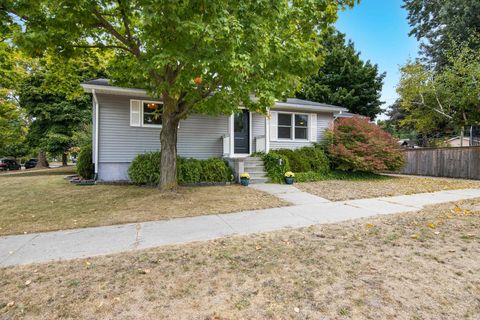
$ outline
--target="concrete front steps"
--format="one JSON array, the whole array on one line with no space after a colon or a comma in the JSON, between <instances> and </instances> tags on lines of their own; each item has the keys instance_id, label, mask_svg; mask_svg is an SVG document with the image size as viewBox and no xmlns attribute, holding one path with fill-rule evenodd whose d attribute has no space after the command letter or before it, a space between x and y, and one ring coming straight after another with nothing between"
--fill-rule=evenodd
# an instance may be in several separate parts
<instances>
[{"instance_id":1,"label":"concrete front steps","mask_svg":"<svg viewBox=\"0 0 480 320\"><path fill-rule=\"evenodd\" d=\"M265 172L263 160L259 157L246 157L244 163L244 172L246 172L250 174L250 183L253 184L264 183L269 181L269 177L266 177L266 172Z\"/></svg>"}]
</instances>

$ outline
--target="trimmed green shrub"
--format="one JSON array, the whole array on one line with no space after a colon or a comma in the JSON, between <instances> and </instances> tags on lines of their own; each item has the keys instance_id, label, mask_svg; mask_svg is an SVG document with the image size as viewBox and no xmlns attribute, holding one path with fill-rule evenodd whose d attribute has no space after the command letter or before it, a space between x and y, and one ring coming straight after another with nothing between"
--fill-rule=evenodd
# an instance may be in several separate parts
<instances>
[{"instance_id":1,"label":"trimmed green shrub","mask_svg":"<svg viewBox=\"0 0 480 320\"><path fill-rule=\"evenodd\" d=\"M82 177L86 179L92 179L94 176L94 166L92 156L92 146L93 145L90 144L83 146L80 151L77 161L76 168L78 174Z\"/></svg>"},{"instance_id":2,"label":"trimmed green shrub","mask_svg":"<svg viewBox=\"0 0 480 320\"><path fill-rule=\"evenodd\" d=\"M271 180L272 182L277 183L284 183L284 173L290 170L289 159L285 155L279 154L274 151L272 151L263 155L262 158L264 162L264 167L267 173L267 175ZM283 163L280 165L280 161Z\"/></svg>"},{"instance_id":3,"label":"trimmed green shrub","mask_svg":"<svg viewBox=\"0 0 480 320\"><path fill-rule=\"evenodd\" d=\"M201 174L202 172L201 181L204 182L217 182L232 181L232 171L228 165L224 160L217 158L209 158L211 159L201 161L202 169Z\"/></svg>"},{"instance_id":4,"label":"trimmed green shrub","mask_svg":"<svg viewBox=\"0 0 480 320\"><path fill-rule=\"evenodd\" d=\"M177 162L177 180L179 184L195 183L199 183L202 179L202 170L203 170L201 161L196 159L191 158L187 159L178 157Z\"/></svg>"},{"instance_id":5,"label":"trimmed green shrub","mask_svg":"<svg viewBox=\"0 0 480 320\"><path fill-rule=\"evenodd\" d=\"M179 184L193 184L203 182L226 182L231 181L232 172L227 163L221 159L213 158L206 160L199 160L191 158L185 158L177 157L177 180ZM160 152L151 152L143 154L139 154L132 162L129 168L128 173L130 179L133 183L143 185L154 185L158 184L160 176Z\"/></svg>"},{"instance_id":6,"label":"trimmed green shrub","mask_svg":"<svg viewBox=\"0 0 480 320\"><path fill-rule=\"evenodd\" d=\"M159 168L161 152L147 152L149 153L141 154L137 155L131 164L128 170L128 175L131 181L136 184L145 185L155 185L159 183L160 173L160 166Z\"/></svg>"},{"instance_id":7,"label":"trimmed green shrub","mask_svg":"<svg viewBox=\"0 0 480 320\"><path fill-rule=\"evenodd\" d=\"M303 154L306 159L308 159L309 163L310 170L319 173L323 174L327 174L330 170L330 162L328 158L322 148L318 147L305 147L297 151Z\"/></svg>"},{"instance_id":8,"label":"trimmed green shrub","mask_svg":"<svg viewBox=\"0 0 480 320\"><path fill-rule=\"evenodd\" d=\"M282 154L288 158L291 170L296 173L301 172L307 172L311 171L320 173L325 174L329 172L330 166L329 160L322 149L323 148L317 147L305 147L298 149L294 150L286 149L276 150L275 153Z\"/></svg>"},{"instance_id":9,"label":"trimmed green shrub","mask_svg":"<svg viewBox=\"0 0 480 320\"><path fill-rule=\"evenodd\" d=\"M288 158L290 166L290 169L294 172L302 172L309 171L309 167L310 167L308 158L306 158L304 154L298 150L282 149L278 150L276 150L275 153L283 155Z\"/></svg>"}]
</instances>

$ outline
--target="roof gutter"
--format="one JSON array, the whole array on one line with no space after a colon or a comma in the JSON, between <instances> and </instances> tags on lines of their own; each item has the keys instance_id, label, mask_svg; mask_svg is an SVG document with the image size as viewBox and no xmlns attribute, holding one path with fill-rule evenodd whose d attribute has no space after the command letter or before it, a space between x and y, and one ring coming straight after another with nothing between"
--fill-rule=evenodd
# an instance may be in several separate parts
<instances>
[{"instance_id":1,"label":"roof gutter","mask_svg":"<svg viewBox=\"0 0 480 320\"><path fill-rule=\"evenodd\" d=\"M88 84L81 84L85 91L89 93L93 93L94 91L98 93L115 94L137 96L144 97L148 97L146 90L142 89L130 88L126 88L111 86ZM320 106L289 103L283 102L275 102L274 109L281 108L286 108L293 107L298 110L311 111L313 112L318 111L338 113L343 112L347 112L348 109L340 107L328 105L324 105ZM254 97L252 97L253 102L258 100Z\"/></svg>"},{"instance_id":2,"label":"roof gutter","mask_svg":"<svg viewBox=\"0 0 480 320\"><path fill-rule=\"evenodd\" d=\"M148 96L146 90L133 88L126 88L110 86L97 85L87 84L81 84L81 85L87 93L93 93L94 90L98 93L114 93L127 95L144 96Z\"/></svg>"}]
</instances>

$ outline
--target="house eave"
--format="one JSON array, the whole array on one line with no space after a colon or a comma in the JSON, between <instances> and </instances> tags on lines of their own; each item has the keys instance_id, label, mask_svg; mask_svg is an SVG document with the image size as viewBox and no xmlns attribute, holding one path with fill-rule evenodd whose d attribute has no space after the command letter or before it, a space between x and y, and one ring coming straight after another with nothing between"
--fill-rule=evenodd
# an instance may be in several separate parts
<instances>
[{"instance_id":1,"label":"house eave","mask_svg":"<svg viewBox=\"0 0 480 320\"><path fill-rule=\"evenodd\" d=\"M277 102L273 108L271 109L274 110L295 111L316 112L331 112L335 113L346 112L347 110L346 108L331 106L312 106L296 104Z\"/></svg>"},{"instance_id":2,"label":"house eave","mask_svg":"<svg viewBox=\"0 0 480 320\"><path fill-rule=\"evenodd\" d=\"M90 84L85 83L81 85L86 93L92 93L92 90L99 94L110 94L139 97L148 98L149 97L145 89L130 88L126 88L113 86ZM334 106L326 105L322 106L312 105L297 104L282 102L277 101L272 108L274 110L296 111L309 112L328 112L337 113L346 112L349 111L345 108Z\"/></svg>"},{"instance_id":3,"label":"house eave","mask_svg":"<svg viewBox=\"0 0 480 320\"><path fill-rule=\"evenodd\" d=\"M101 93L106 94L110 94L123 95L141 97L148 97L146 90L133 88L125 88L112 86L108 86L88 84L81 84L85 92L90 93L92 93L93 89L97 94Z\"/></svg>"}]
</instances>

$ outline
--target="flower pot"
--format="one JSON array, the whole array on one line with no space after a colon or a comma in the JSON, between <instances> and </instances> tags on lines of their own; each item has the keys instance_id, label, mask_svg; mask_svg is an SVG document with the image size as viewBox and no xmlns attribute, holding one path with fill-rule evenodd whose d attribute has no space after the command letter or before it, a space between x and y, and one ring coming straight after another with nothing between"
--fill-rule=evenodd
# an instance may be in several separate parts
<instances>
[{"instance_id":1,"label":"flower pot","mask_svg":"<svg viewBox=\"0 0 480 320\"><path fill-rule=\"evenodd\" d=\"M294 183L294 178L292 177L285 177L285 180L286 184L290 185Z\"/></svg>"},{"instance_id":2,"label":"flower pot","mask_svg":"<svg viewBox=\"0 0 480 320\"><path fill-rule=\"evenodd\" d=\"M249 184L249 179L241 179L240 181L241 185L246 186L250 185Z\"/></svg>"}]
</instances>

